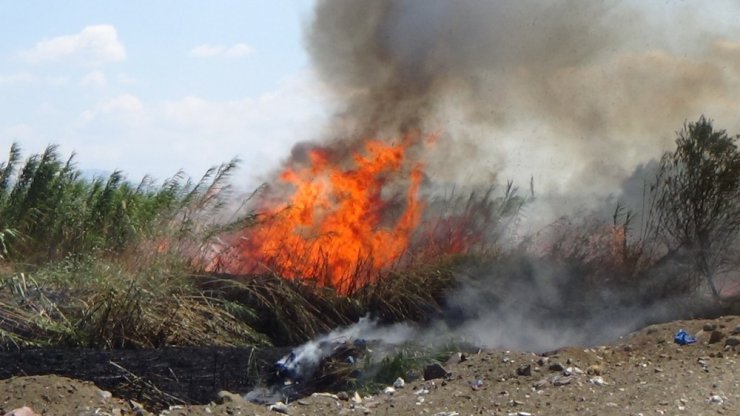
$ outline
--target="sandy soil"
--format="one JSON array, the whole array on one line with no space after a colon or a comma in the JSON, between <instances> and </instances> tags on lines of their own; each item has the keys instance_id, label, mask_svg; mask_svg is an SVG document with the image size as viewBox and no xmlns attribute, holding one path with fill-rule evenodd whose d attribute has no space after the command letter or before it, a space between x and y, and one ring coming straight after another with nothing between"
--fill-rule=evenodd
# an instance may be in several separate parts
<instances>
[{"instance_id":1,"label":"sandy soil","mask_svg":"<svg viewBox=\"0 0 740 416\"><path fill-rule=\"evenodd\" d=\"M624 337L611 345L593 348L566 348L543 355L509 351L483 351L463 356L457 355L443 365L450 375L444 379L410 381L394 392L360 397L351 392L339 394L316 394L276 408L246 402L239 396L223 392L209 405L173 407L158 414L165 415L264 415L286 413L292 415L430 415L434 416L493 415L677 415L740 415L740 345L731 345L740 341L740 316L731 316L712 320L679 321L651 326ZM16 377L0 381L0 415L25 405L42 415L152 415L135 402L115 397L89 383L51 375L47 376ZM698 338L697 344L679 346L673 342L673 335L681 328Z\"/></svg>"}]
</instances>

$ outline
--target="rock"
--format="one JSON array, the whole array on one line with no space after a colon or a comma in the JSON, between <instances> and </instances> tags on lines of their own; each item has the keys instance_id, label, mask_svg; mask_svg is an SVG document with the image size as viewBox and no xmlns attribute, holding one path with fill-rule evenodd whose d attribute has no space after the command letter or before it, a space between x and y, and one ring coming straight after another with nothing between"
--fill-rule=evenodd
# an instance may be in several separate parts
<instances>
[{"instance_id":1,"label":"rock","mask_svg":"<svg viewBox=\"0 0 740 416\"><path fill-rule=\"evenodd\" d=\"M235 404L245 404L248 402L243 397L237 394L232 393L228 391L220 391L217 395L220 404L232 403Z\"/></svg>"},{"instance_id":2,"label":"rock","mask_svg":"<svg viewBox=\"0 0 740 416\"><path fill-rule=\"evenodd\" d=\"M562 386L570 384L572 381L573 377L558 375L554 377L553 377L552 381L551 381L554 386Z\"/></svg>"},{"instance_id":3,"label":"rock","mask_svg":"<svg viewBox=\"0 0 740 416\"><path fill-rule=\"evenodd\" d=\"M101 399L102 400L104 401L109 399L112 397L112 393L108 391L104 390L98 390L98 394Z\"/></svg>"},{"instance_id":4,"label":"rock","mask_svg":"<svg viewBox=\"0 0 740 416\"><path fill-rule=\"evenodd\" d=\"M403 388L405 385L405 381L403 378L399 377L393 382L393 387L397 389Z\"/></svg>"},{"instance_id":5,"label":"rock","mask_svg":"<svg viewBox=\"0 0 740 416\"><path fill-rule=\"evenodd\" d=\"M533 386L536 390L540 390L544 388L548 385L548 380L546 379L541 379L532 384Z\"/></svg>"},{"instance_id":6,"label":"rock","mask_svg":"<svg viewBox=\"0 0 740 416\"><path fill-rule=\"evenodd\" d=\"M561 372L565 370L565 367L559 362L555 362L551 364L550 364L548 368L551 371L557 372Z\"/></svg>"},{"instance_id":7,"label":"rock","mask_svg":"<svg viewBox=\"0 0 740 416\"><path fill-rule=\"evenodd\" d=\"M356 390L352 398L353 403L357 404L361 404L362 403L362 399L358 392Z\"/></svg>"},{"instance_id":8,"label":"rock","mask_svg":"<svg viewBox=\"0 0 740 416\"><path fill-rule=\"evenodd\" d=\"M289 409L287 405L280 401L278 401L278 402L274 404L269 406L268 409L276 412L284 414L288 414L289 412L288 408Z\"/></svg>"},{"instance_id":9,"label":"rock","mask_svg":"<svg viewBox=\"0 0 740 416\"><path fill-rule=\"evenodd\" d=\"M434 414L434 416L459 416L459 413L455 411L442 411L444 412L439 412Z\"/></svg>"},{"instance_id":10,"label":"rock","mask_svg":"<svg viewBox=\"0 0 740 416\"><path fill-rule=\"evenodd\" d=\"M603 367L597 364L595 364L588 367L586 372L590 375L602 375L603 373Z\"/></svg>"},{"instance_id":11,"label":"rock","mask_svg":"<svg viewBox=\"0 0 740 416\"><path fill-rule=\"evenodd\" d=\"M523 366L517 368L516 372L518 376L531 376L532 374L532 366L533 365L530 364Z\"/></svg>"},{"instance_id":12,"label":"rock","mask_svg":"<svg viewBox=\"0 0 740 416\"><path fill-rule=\"evenodd\" d=\"M339 400L338 396L334 394L325 392L317 392L311 394L311 397L327 397L335 400Z\"/></svg>"},{"instance_id":13,"label":"rock","mask_svg":"<svg viewBox=\"0 0 740 416\"><path fill-rule=\"evenodd\" d=\"M733 347L739 345L740 343L740 338L734 336L732 337L728 337L726 340L724 345Z\"/></svg>"},{"instance_id":14,"label":"rock","mask_svg":"<svg viewBox=\"0 0 740 416\"><path fill-rule=\"evenodd\" d=\"M596 376L589 379L589 383L599 386L603 386L607 384L602 377L598 376Z\"/></svg>"},{"instance_id":15,"label":"rock","mask_svg":"<svg viewBox=\"0 0 740 416\"><path fill-rule=\"evenodd\" d=\"M711 394L707 401L710 403L721 404L725 401L723 399L721 396L714 394L712 396Z\"/></svg>"},{"instance_id":16,"label":"rock","mask_svg":"<svg viewBox=\"0 0 740 416\"><path fill-rule=\"evenodd\" d=\"M349 401L349 397L348 393L344 391L341 391L337 393L336 396L339 400L345 401Z\"/></svg>"},{"instance_id":17,"label":"rock","mask_svg":"<svg viewBox=\"0 0 740 416\"><path fill-rule=\"evenodd\" d=\"M10 412L5 414L4 416L39 416L38 414L34 412L30 407L25 406L20 408L15 409Z\"/></svg>"},{"instance_id":18,"label":"rock","mask_svg":"<svg viewBox=\"0 0 740 416\"><path fill-rule=\"evenodd\" d=\"M734 335L740 335L740 325L736 326L732 333Z\"/></svg>"},{"instance_id":19,"label":"rock","mask_svg":"<svg viewBox=\"0 0 740 416\"><path fill-rule=\"evenodd\" d=\"M705 323L703 326L703 331L708 332L714 331L716 328L717 327L716 324L710 323Z\"/></svg>"},{"instance_id":20,"label":"rock","mask_svg":"<svg viewBox=\"0 0 740 416\"><path fill-rule=\"evenodd\" d=\"M129 400L129 404L131 407L134 413L133 414L137 416L139 416L148 415L149 413L144 409L143 405L133 400Z\"/></svg>"},{"instance_id":21,"label":"rock","mask_svg":"<svg viewBox=\"0 0 740 416\"><path fill-rule=\"evenodd\" d=\"M724 334L720 331L716 330L712 330L710 337L708 341L709 344L714 344L719 342L724 338Z\"/></svg>"},{"instance_id":22,"label":"rock","mask_svg":"<svg viewBox=\"0 0 740 416\"><path fill-rule=\"evenodd\" d=\"M389 395L393 395L395 392L396 391L394 387L388 386L383 391L384 394Z\"/></svg>"},{"instance_id":23,"label":"rock","mask_svg":"<svg viewBox=\"0 0 740 416\"><path fill-rule=\"evenodd\" d=\"M434 363L429 365L425 367L423 376L425 380L430 380L449 377L450 373L438 363Z\"/></svg>"}]
</instances>

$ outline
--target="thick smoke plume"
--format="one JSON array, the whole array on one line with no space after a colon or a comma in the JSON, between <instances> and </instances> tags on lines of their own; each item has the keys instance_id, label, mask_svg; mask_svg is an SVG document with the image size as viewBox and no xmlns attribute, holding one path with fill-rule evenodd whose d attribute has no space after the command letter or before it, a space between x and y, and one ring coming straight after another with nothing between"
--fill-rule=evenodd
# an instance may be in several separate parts
<instances>
[{"instance_id":1,"label":"thick smoke plume","mask_svg":"<svg viewBox=\"0 0 740 416\"><path fill-rule=\"evenodd\" d=\"M740 14L740 3L687 1L646 2L610 0L594 1L564 0L457 1L437 0L319 0L307 36L307 47L320 80L333 95L337 111L322 133L321 148L331 148L333 157L348 158L368 138L396 141L407 132L435 133L439 139L431 146L416 146L411 157L423 162L428 186L484 183L494 177L526 184L531 176L540 194L528 211L529 219L551 219L570 212L604 206L604 197L626 191L631 202L639 203L641 172L653 170L654 160L673 145L674 133L685 122L705 113L732 132L740 129L740 30L728 16ZM526 258L512 270L477 270L477 284L463 285L449 297L446 313L434 325L456 327L454 334L485 346L540 350L570 343L593 344L645 323L670 317L676 306L632 303L624 293L592 293L589 299L578 298L579 285L566 267ZM303 143L295 147L288 163L302 163L313 143ZM500 281L517 283L500 289L494 285ZM722 13L706 12L706 7L724 8Z\"/></svg>"},{"instance_id":2,"label":"thick smoke plume","mask_svg":"<svg viewBox=\"0 0 740 416\"><path fill-rule=\"evenodd\" d=\"M704 112L732 131L740 125L736 117L740 90L740 30L715 16L738 14L740 5L732 2L715 3L711 6L726 9L714 16L701 10L708 6L698 1L649 3L625 1L531 0L501 1L319 0L306 42L319 77L336 96L338 113L325 134L343 140L343 146L353 147L346 139L370 136L394 137L401 131L415 128L442 133L437 147L424 157L434 169L427 173L438 181L482 180L492 173L521 182L534 175L535 184L546 193L586 194L614 192L635 166L657 156L672 145L674 131L686 120L693 120Z\"/></svg>"}]
</instances>

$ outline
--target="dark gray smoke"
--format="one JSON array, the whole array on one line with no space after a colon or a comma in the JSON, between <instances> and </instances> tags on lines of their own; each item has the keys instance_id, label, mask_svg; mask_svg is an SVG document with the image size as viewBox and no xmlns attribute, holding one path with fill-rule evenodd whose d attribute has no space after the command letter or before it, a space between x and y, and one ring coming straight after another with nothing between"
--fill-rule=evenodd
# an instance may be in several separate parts
<instances>
[{"instance_id":1,"label":"dark gray smoke","mask_svg":"<svg viewBox=\"0 0 740 416\"><path fill-rule=\"evenodd\" d=\"M307 46L318 75L334 96L339 110L326 128L330 148L353 149L363 137L395 139L410 130L440 133L437 145L413 153L424 162L430 183L466 184L511 178L525 187L531 175L539 192L535 205L529 206L526 217L541 226L561 214L589 211L620 199L631 209L639 211L645 184L662 152L673 146L675 133L685 123L706 114L731 132L740 129L740 27L729 16L740 14L740 2L723 0L709 5L698 0L650 2L627 0L489 0L319 0L307 36ZM477 270L475 279L450 296L446 318L457 331L480 345L543 349L570 343L591 344L654 320L668 319L677 309L675 303L645 304L624 293L581 292L577 273L566 265L525 258L500 270Z\"/></svg>"},{"instance_id":2,"label":"dark gray smoke","mask_svg":"<svg viewBox=\"0 0 740 416\"><path fill-rule=\"evenodd\" d=\"M702 11L706 4L695 1L649 4L628 1L528 0L491 1L399 0L319 0L306 41L316 70L339 100L339 111L326 134L342 139L372 136L392 137L409 128L441 132L440 144L424 156L430 166L429 177L441 181L481 180L493 172L520 182L532 174L540 190L568 195L616 192L619 182L630 174L635 166L654 158L673 143L673 133L685 122L705 113L730 130L740 125L736 117L740 93L740 32L718 22L719 16L740 12L740 3L722 2L709 7L725 8L714 15Z\"/></svg>"}]
</instances>

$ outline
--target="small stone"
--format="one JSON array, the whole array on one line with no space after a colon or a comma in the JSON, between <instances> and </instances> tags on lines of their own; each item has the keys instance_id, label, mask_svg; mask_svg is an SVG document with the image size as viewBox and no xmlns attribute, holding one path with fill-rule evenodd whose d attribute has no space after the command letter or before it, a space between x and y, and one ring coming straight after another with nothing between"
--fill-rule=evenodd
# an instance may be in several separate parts
<instances>
[{"instance_id":1,"label":"small stone","mask_svg":"<svg viewBox=\"0 0 740 416\"><path fill-rule=\"evenodd\" d=\"M563 376L557 375L559 376L555 376L552 380L552 384L555 386L563 386L567 385L571 383L573 378L568 376Z\"/></svg>"},{"instance_id":2,"label":"small stone","mask_svg":"<svg viewBox=\"0 0 740 416\"><path fill-rule=\"evenodd\" d=\"M603 373L603 367L597 364L595 364L588 367L586 372L590 375L602 375Z\"/></svg>"},{"instance_id":3,"label":"small stone","mask_svg":"<svg viewBox=\"0 0 740 416\"><path fill-rule=\"evenodd\" d=\"M430 380L449 377L450 373L443 367L437 363L427 365L424 370L423 376L425 380Z\"/></svg>"},{"instance_id":4,"label":"small stone","mask_svg":"<svg viewBox=\"0 0 740 416\"><path fill-rule=\"evenodd\" d=\"M269 406L268 409L276 412L284 414L288 414L289 413L287 405L280 401L279 401L274 404Z\"/></svg>"},{"instance_id":5,"label":"small stone","mask_svg":"<svg viewBox=\"0 0 740 416\"><path fill-rule=\"evenodd\" d=\"M405 385L405 381L403 378L399 377L393 382L393 387L397 389L403 388Z\"/></svg>"},{"instance_id":6,"label":"small stone","mask_svg":"<svg viewBox=\"0 0 740 416\"><path fill-rule=\"evenodd\" d=\"M384 394L389 395L393 395L395 392L396 391L394 387L388 386L383 391Z\"/></svg>"},{"instance_id":7,"label":"small stone","mask_svg":"<svg viewBox=\"0 0 740 416\"><path fill-rule=\"evenodd\" d=\"M711 403L720 404L722 404L724 401L722 397L718 395L714 394L715 395L710 395L709 399L707 401Z\"/></svg>"},{"instance_id":8,"label":"small stone","mask_svg":"<svg viewBox=\"0 0 740 416\"><path fill-rule=\"evenodd\" d=\"M564 366L560 363L559 362L555 362L551 364L550 364L548 368L551 371L557 372L561 372L565 370Z\"/></svg>"},{"instance_id":9,"label":"small stone","mask_svg":"<svg viewBox=\"0 0 740 416\"><path fill-rule=\"evenodd\" d=\"M548 385L548 380L546 379L541 379L532 384L533 386L536 390L540 390L544 388Z\"/></svg>"},{"instance_id":10,"label":"small stone","mask_svg":"<svg viewBox=\"0 0 740 416\"><path fill-rule=\"evenodd\" d=\"M361 404L362 403L362 399L358 392L355 391L355 392L352 398L353 403L357 404Z\"/></svg>"},{"instance_id":11,"label":"small stone","mask_svg":"<svg viewBox=\"0 0 740 416\"><path fill-rule=\"evenodd\" d=\"M530 364L523 366L517 368L516 372L518 376L531 376L532 374L532 366L533 365Z\"/></svg>"},{"instance_id":12,"label":"small stone","mask_svg":"<svg viewBox=\"0 0 740 416\"><path fill-rule=\"evenodd\" d=\"M10 412L5 414L5 416L40 416L36 413L30 408L26 406L23 406L23 407L15 409Z\"/></svg>"},{"instance_id":13,"label":"small stone","mask_svg":"<svg viewBox=\"0 0 740 416\"><path fill-rule=\"evenodd\" d=\"M108 391L104 390L98 390L98 394L102 401L103 399L104 401L111 398L112 397L112 393Z\"/></svg>"},{"instance_id":14,"label":"small stone","mask_svg":"<svg viewBox=\"0 0 740 416\"><path fill-rule=\"evenodd\" d=\"M343 401L347 401L349 400L349 396L347 392L343 391L341 391L336 394L336 395L339 400Z\"/></svg>"},{"instance_id":15,"label":"small stone","mask_svg":"<svg viewBox=\"0 0 740 416\"><path fill-rule=\"evenodd\" d=\"M709 344L714 344L719 342L724 338L724 334L720 331L716 330L713 330L710 335L710 337L708 341Z\"/></svg>"},{"instance_id":16,"label":"small stone","mask_svg":"<svg viewBox=\"0 0 740 416\"><path fill-rule=\"evenodd\" d=\"M740 335L740 325L737 325L733 331L732 334L735 335Z\"/></svg>"},{"instance_id":17,"label":"small stone","mask_svg":"<svg viewBox=\"0 0 740 416\"><path fill-rule=\"evenodd\" d=\"M541 367L542 367L548 362L548 358L546 357L540 357L537 362L537 365Z\"/></svg>"},{"instance_id":18,"label":"small stone","mask_svg":"<svg viewBox=\"0 0 740 416\"><path fill-rule=\"evenodd\" d=\"M599 386L603 386L607 384L601 376L596 376L589 379L589 383Z\"/></svg>"},{"instance_id":19,"label":"small stone","mask_svg":"<svg viewBox=\"0 0 740 416\"><path fill-rule=\"evenodd\" d=\"M729 346L733 347L739 345L740 343L740 338L736 337L732 336L734 337L728 337L725 342L725 346Z\"/></svg>"},{"instance_id":20,"label":"small stone","mask_svg":"<svg viewBox=\"0 0 740 416\"><path fill-rule=\"evenodd\" d=\"M220 403L223 404L227 403L242 404L246 403L246 400L241 396L237 394L232 393L228 391L221 391L216 394Z\"/></svg>"},{"instance_id":21,"label":"small stone","mask_svg":"<svg viewBox=\"0 0 740 416\"><path fill-rule=\"evenodd\" d=\"M131 407L135 415L142 415L146 414L146 412L142 404L139 403L133 400L129 400L129 404Z\"/></svg>"},{"instance_id":22,"label":"small stone","mask_svg":"<svg viewBox=\"0 0 740 416\"><path fill-rule=\"evenodd\" d=\"M482 387L483 389L484 384L483 380L479 379L475 380L476 381L471 382L471 388L476 391L481 389Z\"/></svg>"},{"instance_id":23,"label":"small stone","mask_svg":"<svg viewBox=\"0 0 740 416\"><path fill-rule=\"evenodd\" d=\"M705 323L703 326L703 331L708 332L714 331L716 328L717 327L716 324L712 323Z\"/></svg>"}]
</instances>

